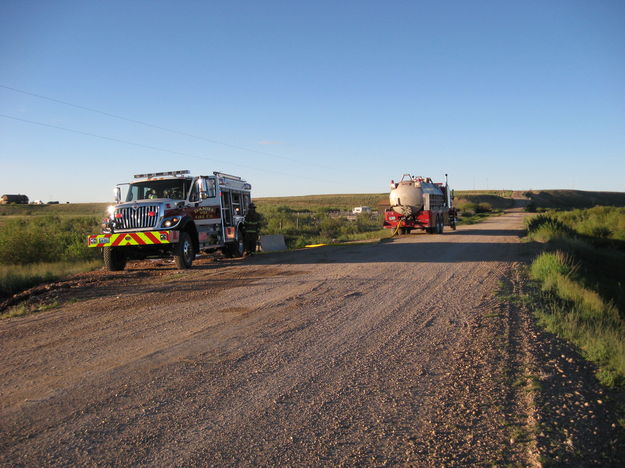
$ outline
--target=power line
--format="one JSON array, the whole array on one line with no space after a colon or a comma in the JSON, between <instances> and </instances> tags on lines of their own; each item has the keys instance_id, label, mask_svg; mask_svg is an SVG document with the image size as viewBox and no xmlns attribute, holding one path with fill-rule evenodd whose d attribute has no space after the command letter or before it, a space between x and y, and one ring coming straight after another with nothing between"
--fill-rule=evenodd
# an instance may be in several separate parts
<instances>
[{"instance_id":1,"label":"power line","mask_svg":"<svg viewBox=\"0 0 625 468\"><path fill-rule=\"evenodd\" d=\"M42 95L15 88L7 85L0 84L0 88L6 89L15 92L64 105L67 106L102 115L124 121L167 132L184 136L201 140L231 148L255 153L282 159L294 162L299 162L298 160L285 156L280 155L273 153L246 147L235 145L217 140L211 139L198 135L168 128L147 122L122 116L97 109Z\"/></svg>"},{"instance_id":2,"label":"power line","mask_svg":"<svg viewBox=\"0 0 625 468\"><path fill-rule=\"evenodd\" d=\"M340 182L302 176L301 174L291 174L274 170L270 171L256 167L248 166L199 155L148 145L131 141L83 131L70 128L32 120L25 119L5 114L0 113L0 117L29 124L50 128L67 132L100 139L134 146L155 151L167 153L179 156L189 157L197 159L207 160L227 165L231 165L243 168L271 174L275 174L309 180L322 181L329 183L338 183Z\"/></svg>"}]
</instances>

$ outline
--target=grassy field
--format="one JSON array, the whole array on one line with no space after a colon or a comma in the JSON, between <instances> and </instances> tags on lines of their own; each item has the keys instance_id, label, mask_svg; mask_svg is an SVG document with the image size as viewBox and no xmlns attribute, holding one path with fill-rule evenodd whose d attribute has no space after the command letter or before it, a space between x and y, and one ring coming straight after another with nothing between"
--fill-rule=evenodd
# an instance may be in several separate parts
<instances>
[{"instance_id":1,"label":"grassy field","mask_svg":"<svg viewBox=\"0 0 625 468\"><path fill-rule=\"evenodd\" d=\"M95 260L79 261L66 261L47 263L40 263L21 265L0 265L0 297L7 297L42 283L54 281L73 274L95 269L103 265L100 259Z\"/></svg>"},{"instance_id":2,"label":"grassy field","mask_svg":"<svg viewBox=\"0 0 625 468\"><path fill-rule=\"evenodd\" d=\"M531 278L539 283L542 291L537 314L540 323L548 330L574 343L588 359L597 363L599 367L597 376L601 382L609 386L625 385L625 262L625 208L613 207L595 207L591 209L544 213L527 220L528 235L530 239L544 244L544 251L533 262L530 269Z\"/></svg>"},{"instance_id":3,"label":"grassy field","mask_svg":"<svg viewBox=\"0 0 625 468\"><path fill-rule=\"evenodd\" d=\"M381 193L379 194L338 194L297 196L289 197L269 197L255 198L254 201L260 207L271 207L288 206L290 209L303 211L308 210L312 211L319 210L351 211L354 207L361 206L368 206L376 210L381 206L388 206L388 193Z\"/></svg>"},{"instance_id":4,"label":"grassy field","mask_svg":"<svg viewBox=\"0 0 625 468\"><path fill-rule=\"evenodd\" d=\"M356 206L368 206L374 209L383 210L389 207L389 193L374 193L372 194L348 194L316 195L285 197L271 197L255 198L255 202L260 206L287 206L293 209L312 210L319 208L328 209L334 209L338 211L349 211ZM512 191L455 191L455 198L457 202L486 203L491 203L493 208L501 209L511 206Z\"/></svg>"},{"instance_id":5,"label":"grassy field","mask_svg":"<svg viewBox=\"0 0 625 468\"><path fill-rule=\"evenodd\" d=\"M30 282L26 278L30 275L34 281L43 281L47 278L58 277L81 263L84 268L93 268L97 253L84 247L84 236L99 231L99 223L110 203L83 203L79 204L40 205L0 205L0 267L4 268L0 282L0 295L9 295ZM313 243L342 242L357 240L379 239L390 235L390 231L381 229L383 212L388 206L388 193L342 194L255 198L259 211L265 217L264 234L284 234L290 248L296 248ZM490 191L455 191L455 205L460 211L460 223L471 224L513 206L512 191L494 190ZM625 205L625 193L565 191L542 191L529 193L531 200L541 206L556 206L561 209L596 203ZM350 211L357 206L369 206L379 214L360 216L353 220L337 217L336 212ZM18 266L41 264L48 266L22 271L12 280L10 270L18 271ZM592 226L588 234L601 234L602 226ZM622 229L618 223L611 222L609 229L615 232Z\"/></svg>"},{"instance_id":6,"label":"grassy field","mask_svg":"<svg viewBox=\"0 0 625 468\"><path fill-rule=\"evenodd\" d=\"M100 217L92 216L76 216L74 213L63 216L46 214L40 215L27 215L13 216L6 219L0 228L0 297L5 297L42 282L60 278L68 274L96 267L101 262L99 252L95 252L86 246L86 236L99 230Z\"/></svg>"},{"instance_id":7,"label":"grassy field","mask_svg":"<svg viewBox=\"0 0 625 468\"><path fill-rule=\"evenodd\" d=\"M44 216L48 215L63 216L99 216L104 214L107 207L112 203L75 203L71 204L43 205L0 205L0 217L5 216Z\"/></svg>"},{"instance_id":8,"label":"grassy field","mask_svg":"<svg viewBox=\"0 0 625 468\"><path fill-rule=\"evenodd\" d=\"M66 219L70 218L90 216L94 216L100 219L104 217L107 207L112 203L77 203L75 204L41 205L0 205L0 229L4 226L6 222L12 219L22 219L34 217L38 217L53 216Z\"/></svg>"},{"instance_id":9,"label":"grassy field","mask_svg":"<svg viewBox=\"0 0 625 468\"><path fill-rule=\"evenodd\" d=\"M539 191L530 191L525 193L536 208L564 209L565 210L579 208L591 208L595 206L625 206L625 193L621 192L599 192L572 190L543 190Z\"/></svg>"}]
</instances>

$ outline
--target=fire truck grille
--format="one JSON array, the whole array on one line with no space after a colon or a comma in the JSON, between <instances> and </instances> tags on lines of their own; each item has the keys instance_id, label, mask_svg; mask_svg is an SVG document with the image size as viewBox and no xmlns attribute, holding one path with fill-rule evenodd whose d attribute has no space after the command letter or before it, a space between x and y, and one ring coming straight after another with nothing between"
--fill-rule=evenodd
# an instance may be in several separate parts
<instances>
[{"instance_id":1,"label":"fire truck grille","mask_svg":"<svg viewBox=\"0 0 625 468\"><path fill-rule=\"evenodd\" d=\"M147 205L134 208L121 208L117 210L115 215L117 227L117 229L129 229L152 228L156 227L159 217L158 215L159 211L158 205Z\"/></svg>"}]
</instances>

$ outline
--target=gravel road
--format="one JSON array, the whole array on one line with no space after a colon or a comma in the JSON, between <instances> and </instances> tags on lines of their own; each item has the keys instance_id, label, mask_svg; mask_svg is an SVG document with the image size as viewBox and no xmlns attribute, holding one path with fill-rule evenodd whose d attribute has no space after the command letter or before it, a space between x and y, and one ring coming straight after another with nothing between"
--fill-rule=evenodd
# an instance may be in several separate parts
<instances>
[{"instance_id":1,"label":"gravel road","mask_svg":"<svg viewBox=\"0 0 625 468\"><path fill-rule=\"evenodd\" d=\"M49 289L43 297L60 304L57 308L0 323L0 464L17 466L98 465L220 466L239 465L464 465L474 463L517 463L537 466L543 441L531 431L540 415L539 401L510 379L536 366L528 339L539 334L515 306L502 299L501 288L518 288L517 268L528 258L527 247L519 242L523 213L514 212L440 235L415 234L380 243L322 248L257 256L237 261L206 258L197 261L192 270L179 272L163 262L141 262L120 273L94 272Z\"/></svg>"}]
</instances>

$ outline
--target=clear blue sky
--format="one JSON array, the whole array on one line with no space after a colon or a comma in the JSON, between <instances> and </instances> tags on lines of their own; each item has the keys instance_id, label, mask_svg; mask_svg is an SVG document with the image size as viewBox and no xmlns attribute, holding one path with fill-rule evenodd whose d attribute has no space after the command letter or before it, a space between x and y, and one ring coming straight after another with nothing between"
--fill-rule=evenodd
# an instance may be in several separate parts
<instances>
[{"instance_id":1,"label":"clear blue sky","mask_svg":"<svg viewBox=\"0 0 625 468\"><path fill-rule=\"evenodd\" d=\"M182 169L205 174L217 170L241 175L252 183L255 196L382 192L405 172L442 179L447 171L456 189L516 189L565 188L625 191L625 1L315 1L47 1L3 0L0 11L0 193L25 193L32 199L80 202L111 200L111 187L139 172ZM18 92L7 87L196 136L185 136Z\"/></svg>"}]
</instances>

